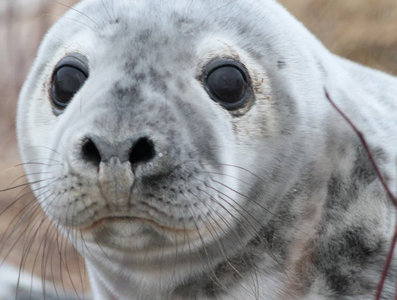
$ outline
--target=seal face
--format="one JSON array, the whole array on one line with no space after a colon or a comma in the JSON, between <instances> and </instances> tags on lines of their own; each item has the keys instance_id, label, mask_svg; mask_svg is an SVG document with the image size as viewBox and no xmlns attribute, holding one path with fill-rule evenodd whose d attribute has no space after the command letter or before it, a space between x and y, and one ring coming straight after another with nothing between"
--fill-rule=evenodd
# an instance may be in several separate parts
<instances>
[{"instance_id":1,"label":"seal face","mask_svg":"<svg viewBox=\"0 0 397 300\"><path fill-rule=\"evenodd\" d=\"M393 184L395 157L382 133L397 124L384 109L397 111L391 96L396 94L397 81L393 78L343 60L331 54L275 1L176 1L165 4L160 1L105 1L85 0L73 9L50 30L41 47L37 59L21 93L18 112L18 138L27 173L37 199L47 215L70 240L85 258L95 299L357 299L372 299L391 236L394 213L357 137L326 100L323 90L326 86L350 116L359 107L359 113L351 116L363 129L371 129L369 139L382 169ZM380 84L382 88L382 101L376 101ZM391 275L386 284L391 285L394 280ZM345 92L352 89L358 93L353 95Z\"/></svg>"}]
</instances>

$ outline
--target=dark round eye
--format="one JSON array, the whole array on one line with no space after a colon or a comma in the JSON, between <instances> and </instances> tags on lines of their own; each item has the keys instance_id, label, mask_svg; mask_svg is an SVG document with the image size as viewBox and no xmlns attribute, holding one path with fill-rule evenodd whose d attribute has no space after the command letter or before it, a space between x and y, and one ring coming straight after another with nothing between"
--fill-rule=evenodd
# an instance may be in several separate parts
<instances>
[{"instance_id":1,"label":"dark round eye","mask_svg":"<svg viewBox=\"0 0 397 300\"><path fill-rule=\"evenodd\" d=\"M66 57L60 61L57 65L53 74L51 86L51 98L53 105L57 108L62 110L67 106L74 96L80 89L83 85L88 77L88 69L86 59L82 55L78 54L73 54Z\"/></svg>"},{"instance_id":2,"label":"dark round eye","mask_svg":"<svg viewBox=\"0 0 397 300\"><path fill-rule=\"evenodd\" d=\"M236 61L224 59L219 59L212 62L207 66L207 74L205 80L206 89L213 100L217 102L227 109L231 110L239 108L244 104L247 98L248 78L244 67Z\"/></svg>"}]
</instances>

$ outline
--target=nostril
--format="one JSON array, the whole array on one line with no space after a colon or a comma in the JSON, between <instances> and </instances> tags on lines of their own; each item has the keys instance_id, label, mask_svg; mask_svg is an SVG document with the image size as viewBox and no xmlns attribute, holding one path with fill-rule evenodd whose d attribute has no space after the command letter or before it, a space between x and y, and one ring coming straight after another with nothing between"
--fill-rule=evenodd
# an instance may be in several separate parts
<instances>
[{"instance_id":1,"label":"nostril","mask_svg":"<svg viewBox=\"0 0 397 300\"><path fill-rule=\"evenodd\" d=\"M86 138L83 143L82 146L82 155L84 160L91 162L97 165L99 165L101 161L101 156L99 151L97 147L93 141L89 138Z\"/></svg>"},{"instance_id":2,"label":"nostril","mask_svg":"<svg viewBox=\"0 0 397 300\"><path fill-rule=\"evenodd\" d=\"M146 162L154 158L155 154L155 151L153 142L149 139L145 137L137 140L132 147L130 151L129 158L130 164L134 164L142 162Z\"/></svg>"}]
</instances>

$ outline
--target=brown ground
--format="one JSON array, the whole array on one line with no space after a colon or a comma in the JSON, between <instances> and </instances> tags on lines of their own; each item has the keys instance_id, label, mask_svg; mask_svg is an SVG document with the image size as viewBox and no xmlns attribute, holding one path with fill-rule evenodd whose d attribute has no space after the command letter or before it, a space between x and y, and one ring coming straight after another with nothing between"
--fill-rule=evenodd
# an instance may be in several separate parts
<instances>
[{"instance_id":1,"label":"brown ground","mask_svg":"<svg viewBox=\"0 0 397 300\"><path fill-rule=\"evenodd\" d=\"M332 51L342 56L385 71L397 75L397 0L282 0L281 2L319 38ZM7 10L0 13L0 189L9 186L14 180L23 175L21 166L13 167L20 162L16 145L15 134L15 114L18 92L35 55L38 44L46 30L66 8L64 6L50 0L28 0L29 5L17 8L14 1L6 1ZM0 216L0 236L8 237L9 233L4 234L8 226L13 227L12 220L24 206L32 200L32 196L27 195ZM46 279L54 278L57 283L62 279L67 287L71 288L65 268L57 256L56 243L53 238L49 243L54 250L53 255L48 264L53 260L53 272L48 269ZM0 211L6 208L17 195L22 195L28 191L18 189L12 192L0 192ZM43 247L42 238L36 237L26 263L30 270L34 264L36 255ZM18 265L24 250L21 242L14 247L9 256L9 260ZM67 249L69 270L74 278L78 278L78 268L75 262L75 257L71 249ZM28 226L24 225L25 233L35 233L35 223L29 222ZM22 234L17 231L6 244L11 245ZM35 271L40 274L42 269L40 261L35 263ZM77 0L59 0L66 5L70 5ZM24 183L23 177L13 185ZM39 236L45 236L45 230L40 230ZM76 286L80 286L79 279L76 279ZM0 243L0 250L4 243L4 238ZM8 251L3 248L2 257ZM43 225L42 229L47 229L48 225ZM61 273L58 266L63 266ZM51 235L55 236L54 232L50 231Z\"/></svg>"}]
</instances>

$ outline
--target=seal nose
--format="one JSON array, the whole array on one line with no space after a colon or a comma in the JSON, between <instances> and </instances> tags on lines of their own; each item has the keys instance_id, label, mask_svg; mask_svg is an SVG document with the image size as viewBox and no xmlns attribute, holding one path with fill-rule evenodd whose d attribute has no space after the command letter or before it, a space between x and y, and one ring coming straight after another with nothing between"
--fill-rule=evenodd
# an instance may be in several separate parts
<instances>
[{"instance_id":1,"label":"seal nose","mask_svg":"<svg viewBox=\"0 0 397 300\"><path fill-rule=\"evenodd\" d=\"M152 160L155 156L155 150L153 141L147 137L141 137L137 139L130 139L121 143L115 143L113 144L100 137L94 136L90 136L85 139L81 147L81 151L83 160L93 163L97 166L102 162L106 163L110 158L115 157L119 158L120 162L123 163L129 160L131 165L134 165Z\"/></svg>"}]
</instances>

